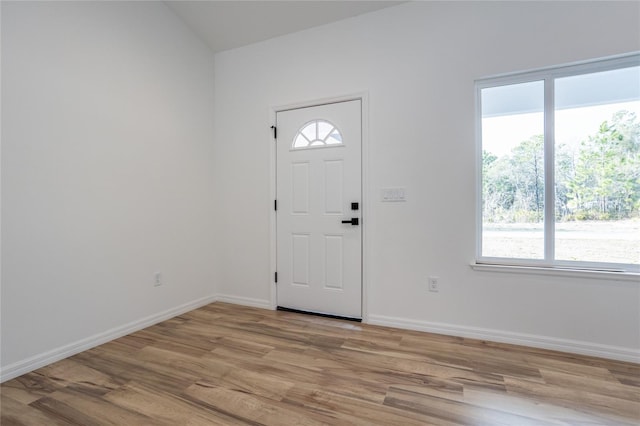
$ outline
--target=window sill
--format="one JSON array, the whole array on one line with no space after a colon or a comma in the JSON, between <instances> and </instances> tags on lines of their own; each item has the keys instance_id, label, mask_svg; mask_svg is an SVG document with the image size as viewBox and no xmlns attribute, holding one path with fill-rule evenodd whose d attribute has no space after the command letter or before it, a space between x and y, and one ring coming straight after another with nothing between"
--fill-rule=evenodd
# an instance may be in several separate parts
<instances>
[{"instance_id":1,"label":"window sill","mask_svg":"<svg viewBox=\"0 0 640 426\"><path fill-rule=\"evenodd\" d=\"M640 284L640 273L605 271L550 267L525 266L490 264L473 263L469 266L475 271L494 272L525 274L551 276L596 279L601 279L617 281L628 281Z\"/></svg>"}]
</instances>

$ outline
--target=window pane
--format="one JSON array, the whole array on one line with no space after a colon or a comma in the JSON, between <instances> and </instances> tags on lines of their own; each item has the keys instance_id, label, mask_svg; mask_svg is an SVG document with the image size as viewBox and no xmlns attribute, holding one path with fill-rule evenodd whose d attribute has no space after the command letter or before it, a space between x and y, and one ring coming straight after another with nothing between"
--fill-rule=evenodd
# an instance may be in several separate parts
<instances>
[{"instance_id":1,"label":"window pane","mask_svg":"<svg viewBox=\"0 0 640 426\"><path fill-rule=\"evenodd\" d=\"M314 120L314 122L307 124L301 131L301 132L309 141L313 141L317 139L317 124Z\"/></svg>"},{"instance_id":2,"label":"window pane","mask_svg":"<svg viewBox=\"0 0 640 426\"><path fill-rule=\"evenodd\" d=\"M336 131L337 132L333 132L327 139L326 143L329 144L341 144L342 142L340 134Z\"/></svg>"},{"instance_id":3,"label":"window pane","mask_svg":"<svg viewBox=\"0 0 640 426\"><path fill-rule=\"evenodd\" d=\"M482 113L482 205L483 212L482 256L529 259L544 259L544 114L544 81L537 81L483 89L481 93Z\"/></svg>"},{"instance_id":4,"label":"window pane","mask_svg":"<svg viewBox=\"0 0 640 426\"><path fill-rule=\"evenodd\" d=\"M306 139L304 137L300 132L296 137L293 147L296 148L305 147L309 145L309 141Z\"/></svg>"},{"instance_id":5,"label":"window pane","mask_svg":"<svg viewBox=\"0 0 640 426\"><path fill-rule=\"evenodd\" d=\"M329 134L334 128L332 124L326 121L318 121L318 138L322 140L325 140Z\"/></svg>"},{"instance_id":6,"label":"window pane","mask_svg":"<svg viewBox=\"0 0 640 426\"><path fill-rule=\"evenodd\" d=\"M562 78L555 80L556 103L555 118L555 212L556 216L555 235L556 259L566 261L608 262L630 264L640 264L640 66Z\"/></svg>"}]
</instances>

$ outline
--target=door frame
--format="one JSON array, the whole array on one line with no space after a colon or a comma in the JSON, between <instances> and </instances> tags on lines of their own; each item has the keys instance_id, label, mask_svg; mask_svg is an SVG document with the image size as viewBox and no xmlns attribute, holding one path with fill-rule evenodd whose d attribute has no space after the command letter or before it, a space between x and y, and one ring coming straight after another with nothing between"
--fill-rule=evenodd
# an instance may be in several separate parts
<instances>
[{"instance_id":1,"label":"door frame","mask_svg":"<svg viewBox=\"0 0 640 426\"><path fill-rule=\"evenodd\" d=\"M368 224L371 217L371 204L368 197L369 163L369 151L368 147L369 137L369 103L368 92L359 92L354 94L319 99L282 105L272 106L269 109L270 126L275 126L277 113L289 110L330 104L355 100L361 100L361 135L362 139L361 154L361 194L362 216L361 231L362 257L361 261L362 275L362 293L361 297L362 311L362 322L368 322L368 286L369 278L368 255L369 247L367 236ZM277 290L274 278L277 267L277 237L276 214L273 203L276 197L277 178L276 174L277 166L277 156L275 139L272 129L267 128L270 147L269 210L269 219L270 227L269 236L270 268L268 278L270 293L270 309L277 309Z\"/></svg>"}]
</instances>

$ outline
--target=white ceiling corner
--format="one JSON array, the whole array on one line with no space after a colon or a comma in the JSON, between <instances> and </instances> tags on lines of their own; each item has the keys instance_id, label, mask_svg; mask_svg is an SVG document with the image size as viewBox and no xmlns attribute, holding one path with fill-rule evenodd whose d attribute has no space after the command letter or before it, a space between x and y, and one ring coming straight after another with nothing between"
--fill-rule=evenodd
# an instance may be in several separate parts
<instances>
[{"instance_id":1,"label":"white ceiling corner","mask_svg":"<svg viewBox=\"0 0 640 426\"><path fill-rule=\"evenodd\" d=\"M232 49L283 35L326 24L403 3L397 0L385 1L352 0L332 1L303 0L291 1L273 1L269 0L257 1L231 0L223 1L215 0L211 1L164 1L196 34L203 39L214 52Z\"/></svg>"}]
</instances>

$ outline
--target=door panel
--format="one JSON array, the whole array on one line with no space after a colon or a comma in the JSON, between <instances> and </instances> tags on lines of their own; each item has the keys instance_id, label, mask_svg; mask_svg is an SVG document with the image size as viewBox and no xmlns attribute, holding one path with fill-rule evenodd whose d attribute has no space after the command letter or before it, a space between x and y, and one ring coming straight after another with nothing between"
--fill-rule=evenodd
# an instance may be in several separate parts
<instances>
[{"instance_id":1,"label":"door panel","mask_svg":"<svg viewBox=\"0 0 640 426\"><path fill-rule=\"evenodd\" d=\"M277 269L278 273L277 296L278 305L282 307L349 317L360 318L362 313L362 237L361 226L343 222L357 217L361 222L361 210L351 210L351 203L361 203L361 100L349 101L279 112L276 117L278 133L277 144Z\"/></svg>"}]
</instances>

